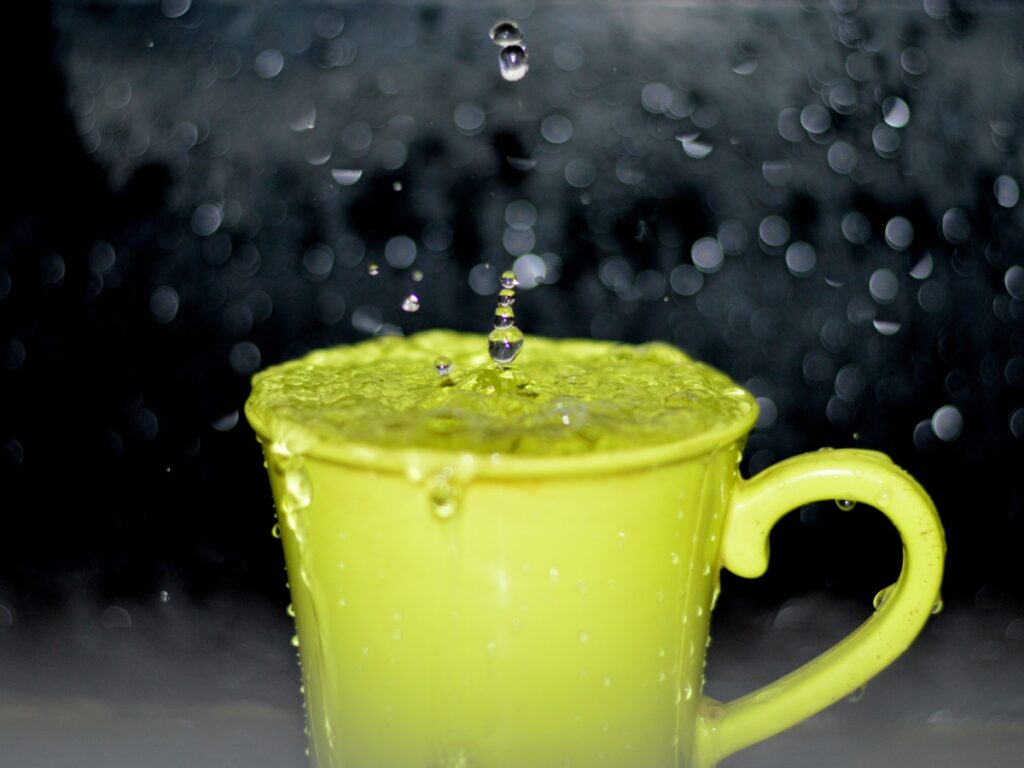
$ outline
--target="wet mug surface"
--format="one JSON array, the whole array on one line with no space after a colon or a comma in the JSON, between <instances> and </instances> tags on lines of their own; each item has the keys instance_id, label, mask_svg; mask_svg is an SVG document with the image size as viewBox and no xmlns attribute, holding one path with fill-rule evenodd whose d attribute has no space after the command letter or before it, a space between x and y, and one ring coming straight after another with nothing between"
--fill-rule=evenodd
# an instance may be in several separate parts
<instances>
[{"instance_id":1,"label":"wet mug surface","mask_svg":"<svg viewBox=\"0 0 1024 768\"><path fill-rule=\"evenodd\" d=\"M427 365L434 354L450 354L472 385L471 408L484 407L506 383L519 398L531 384L526 350L521 376L464 352L481 338L434 332L322 352L259 373L246 412L264 446L290 581L308 713L312 758L320 768L584 766L702 768L800 721L859 687L898 656L922 628L939 593L946 544L935 509L923 488L882 454L859 450L825 450L785 460L747 481L737 472L743 443L758 414L753 398L720 374L665 386L712 402L710 421L695 420L681 440L658 428L658 409L645 411L611 438L598 416L583 445L561 439L537 413L579 420L587 399L560 398L556 376L538 384L525 412L510 412L501 430L483 429L467 437L446 421L404 423L383 403L378 424L362 423L377 402L426 400L449 381L429 369L422 392L391 375L390 355ZM899 580L879 611L842 642L781 680L726 705L701 695L709 624L722 568L754 578L768 567L768 532L781 515L804 504L829 498L859 501L878 508L894 523L906 552ZM647 371L638 357L654 355L667 371L695 365L660 346L628 349L601 342L573 341L577 362L622 354L620 374ZM355 361L383 374L338 389L323 385L319 374L337 364L342 379ZM651 386L642 397L654 401L664 393ZM561 343L530 339L543 351ZM551 436L531 445L530 434Z\"/></svg>"}]
</instances>

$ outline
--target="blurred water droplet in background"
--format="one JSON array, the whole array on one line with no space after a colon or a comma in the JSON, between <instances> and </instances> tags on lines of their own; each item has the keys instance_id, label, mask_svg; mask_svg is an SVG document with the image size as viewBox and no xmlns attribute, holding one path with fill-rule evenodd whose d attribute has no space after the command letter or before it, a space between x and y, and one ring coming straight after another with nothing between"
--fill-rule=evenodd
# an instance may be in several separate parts
<instances>
[{"instance_id":1,"label":"blurred water droplet in background","mask_svg":"<svg viewBox=\"0 0 1024 768\"><path fill-rule=\"evenodd\" d=\"M363 170L357 169L336 168L331 170L331 175L335 182L342 186L352 186L362 178Z\"/></svg>"},{"instance_id":2,"label":"blurred water droplet in background","mask_svg":"<svg viewBox=\"0 0 1024 768\"><path fill-rule=\"evenodd\" d=\"M282 52L276 49L265 49L258 54L255 59L253 65L255 73L262 79L271 79L277 76L284 69L284 58Z\"/></svg>"},{"instance_id":3,"label":"blurred water droplet in background","mask_svg":"<svg viewBox=\"0 0 1024 768\"><path fill-rule=\"evenodd\" d=\"M931 422L932 430L939 439L945 442L955 441L960 435L963 427L963 419L960 411L955 405L946 405L939 408L932 417Z\"/></svg>"}]
</instances>

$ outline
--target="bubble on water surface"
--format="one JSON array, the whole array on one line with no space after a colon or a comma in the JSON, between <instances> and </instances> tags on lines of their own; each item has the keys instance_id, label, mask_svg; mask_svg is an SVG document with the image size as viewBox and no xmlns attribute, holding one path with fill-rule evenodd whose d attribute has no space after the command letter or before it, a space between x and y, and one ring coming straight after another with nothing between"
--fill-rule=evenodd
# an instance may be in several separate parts
<instances>
[{"instance_id":1,"label":"bubble on water surface","mask_svg":"<svg viewBox=\"0 0 1024 768\"><path fill-rule=\"evenodd\" d=\"M446 356L439 356L434 359L433 364L435 369L439 376L446 376L450 373L452 365L452 360Z\"/></svg>"}]
</instances>

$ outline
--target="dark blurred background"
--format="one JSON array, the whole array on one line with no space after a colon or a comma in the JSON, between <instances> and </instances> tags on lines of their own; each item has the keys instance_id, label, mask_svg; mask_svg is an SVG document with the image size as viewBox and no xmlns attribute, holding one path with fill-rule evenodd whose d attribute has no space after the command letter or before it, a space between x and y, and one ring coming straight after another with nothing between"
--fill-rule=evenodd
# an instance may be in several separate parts
<instances>
[{"instance_id":1,"label":"dark blurred background","mask_svg":"<svg viewBox=\"0 0 1024 768\"><path fill-rule=\"evenodd\" d=\"M759 397L763 417L749 441L744 470L749 475L787 456L829 445L884 450L922 482L938 506L949 540L945 614L933 620L932 636L962 638L966 654L996 678L1023 680L1024 420L1024 170L1024 7L999 2L811 0L789 2L234 3L65 0L24 5L14 16L5 70L5 203L0 210L0 639L9 651L0 679L14 701L39 681L32 667L60 652L81 660L68 678L93 693L123 691L111 676L144 628L157 656L172 636L232 643L231 626L267 641L253 653L273 666L288 634L283 564L260 452L241 411L253 372L312 348L434 327L487 331L500 271L514 267L525 285L516 309L526 334L669 341L724 370ZM726 578L716 623L726 638L738 626L784 630L825 621L822 649L868 613L871 597L899 573L900 541L878 512L820 503L790 514L772 534L772 567L760 581ZM516 83L503 81L489 29L500 18L519 19L529 54L529 73ZM1015 694L994 708L1020 739L1024 699ZM773 676L753 672L729 696ZM100 657L105 683L82 672ZM417 313L401 309L410 292L421 300ZM853 606L837 620L823 605Z\"/></svg>"}]
</instances>

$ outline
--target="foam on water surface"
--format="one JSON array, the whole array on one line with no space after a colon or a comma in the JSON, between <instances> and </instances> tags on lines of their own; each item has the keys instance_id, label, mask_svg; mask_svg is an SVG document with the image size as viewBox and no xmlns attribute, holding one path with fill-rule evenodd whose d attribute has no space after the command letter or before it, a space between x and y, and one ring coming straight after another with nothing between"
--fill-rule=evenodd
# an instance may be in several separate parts
<instances>
[{"instance_id":1,"label":"foam on water surface","mask_svg":"<svg viewBox=\"0 0 1024 768\"><path fill-rule=\"evenodd\" d=\"M446 331L428 331L405 338L385 337L318 351L258 373L247 409L252 423L265 438L274 439L296 429L315 441L393 449L449 450L481 454L504 453L537 457L644 448L682 441L711 432L737 432L756 417L754 398L715 369L695 361L676 348L660 342L634 346L591 340L558 340L531 336L512 366L492 362L484 336ZM437 359L450 360L440 376Z\"/></svg>"}]
</instances>

